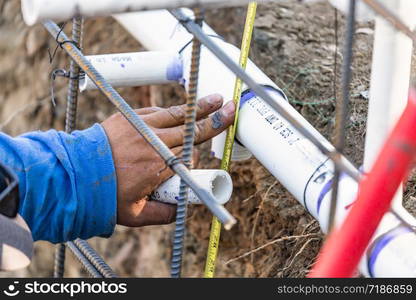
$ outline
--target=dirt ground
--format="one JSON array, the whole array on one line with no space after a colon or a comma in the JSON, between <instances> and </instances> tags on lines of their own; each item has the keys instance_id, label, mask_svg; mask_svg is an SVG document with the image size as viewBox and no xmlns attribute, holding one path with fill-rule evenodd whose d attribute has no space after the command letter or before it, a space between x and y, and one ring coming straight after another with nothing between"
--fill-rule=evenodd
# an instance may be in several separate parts
<instances>
[{"instance_id":1,"label":"dirt ground","mask_svg":"<svg viewBox=\"0 0 416 300\"><path fill-rule=\"evenodd\" d=\"M335 99L340 96L339 82L342 60L345 18L326 3L299 4L296 0L259 6L250 58L286 92L290 101L322 134L331 139L334 126ZM216 277L305 277L321 245L323 236L317 223L274 177L253 158L248 161L233 163L231 173L234 183L233 197L227 207L239 221L231 231L222 233ZM68 59L59 49L53 62L49 62L48 49L55 50L55 43L41 26L28 27L22 22L19 1L0 0L0 129L14 136L30 130L64 129L66 79L57 78L54 84L56 107L50 100L50 70L68 67ZM173 225L132 229L118 226L114 235L109 239L93 238L91 243L120 276L155 277L169 276L169 266ZM357 166L362 163L368 100L365 95L369 88L373 33L373 22L356 24L350 116L347 128L347 155ZM109 17L85 21L84 50L85 54L138 51L143 49L123 28ZM192 207L189 213L183 274L187 277L202 276L208 240L211 215L204 207ZM121 95L135 108L150 102L165 106L184 101L182 88L177 86L151 87L120 89ZM239 46L244 22L245 8L231 8L207 11L206 21L230 42ZM79 97L78 129L83 129L110 116L116 110L97 92L87 92ZM0 276L51 276L53 268L53 245L46 242L37 242L35 258L29 268L13 273L0 273ZM405 204L412 212L416 211L416 176L412 176L406 189ZM67 254L66 277L86 276L72 255ZM204 144L200 167L207 168L219 167L219 161L209 159L209 144Z\"/></svg>"}]
</instances>

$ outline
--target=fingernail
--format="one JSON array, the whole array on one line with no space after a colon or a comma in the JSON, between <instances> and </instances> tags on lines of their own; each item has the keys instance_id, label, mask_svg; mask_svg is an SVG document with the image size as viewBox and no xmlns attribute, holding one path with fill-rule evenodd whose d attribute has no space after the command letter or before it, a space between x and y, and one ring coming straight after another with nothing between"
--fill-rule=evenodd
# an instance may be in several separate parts
<instances>
[{"instance_id":1,"label":"fingernail","mask_svg":"<svg viewBox=\"0 0 416 300\"><path fill-rule=\"evenodd\" d=\"M225 104L221 110L222 114L226 117L228 117L232 115L234 115L235 111L235 105L233 101L229 101L229 102Z\"/></svg>"},{"instance_id":2,"label":"fingernail","mask_svg":"<svg viewBox=\"0 0 416 300\"><path fill-rule=\"evenodd\" d=\"M207 102L213 105L216 105L222 102L222 96L218 94L214 94L207 97Z\"/></svg>"}]
</instances>

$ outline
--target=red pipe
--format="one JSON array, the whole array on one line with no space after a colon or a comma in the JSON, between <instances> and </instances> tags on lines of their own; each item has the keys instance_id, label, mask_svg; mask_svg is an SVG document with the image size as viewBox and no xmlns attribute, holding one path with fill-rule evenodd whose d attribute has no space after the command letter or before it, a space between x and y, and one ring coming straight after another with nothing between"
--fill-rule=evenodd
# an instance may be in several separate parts
<instances>
[{"instance_id":1,"label":"red pipe","mask_svg":"<svg viewBox=\"0 0 416 300\"><path fill-rule=\"evenodd\" d=\"M412 89L409 93L409 100L406 108L384 145L374 165L368 174L360 183L357 198L342 225L331 233L320 252L315 266L307 277L351 277L356 269L359 262L383 216L390 208L392 199L408 172L416 155L416 92Z\"/></svg>"}]
</instances>

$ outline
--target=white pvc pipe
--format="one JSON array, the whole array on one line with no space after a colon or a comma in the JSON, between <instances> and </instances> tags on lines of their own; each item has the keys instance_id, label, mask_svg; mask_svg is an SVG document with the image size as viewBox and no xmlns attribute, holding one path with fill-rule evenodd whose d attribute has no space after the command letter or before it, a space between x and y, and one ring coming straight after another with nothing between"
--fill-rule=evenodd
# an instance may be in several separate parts
<instances>
[{"instance_id":1,"label":"white pvc pipe","mask_svg":"<svg viewBox=\"0 0 416 300\"><path fill-rule=\"evenodd\" d=\"M383 17L377 16L376 19L371 78L370 87L370 97L368 113L366 141L365 142L364 171L369 170L374 162L385 139L403 111L407 102L411 68L412 52L412 40L398 31L387 21ZM416 25L416 19L413 14L416 12L416 1L412 0L405 0L387 1L385 0L381 3L393 11L405 24L412 28ZM402 205L402 192L400 187L398 192L395 197L393 204L396 209L403 210Z\"/></svg>"},{"instance_id":2,"label":"white pvc pipe","mask_svg":"<svg viewBox=\"0 0 416 300\"><path fill-rule=\"evenodd\" d=\"M177 52L170 52L154 51L152 52L143 52L125 53L98 55L87 56L87 58L93 65L106 79L113 87L134 86L161 84L177 82L182 78L183 70L182 61ZM87 75L86 77L80 80L79 86L81 91L98 88Z\"/></svg>"},{"instance_id":3,"label":"white pvc pipe","mask_svg":"<svg viewBox=\"0 0 416 300\"><path fill-rule=\"evenodd\" d=\"M331 182L333 175L333 163L317 148L307 139L300 135L294 127L277 113L261 99L249 91L242 95L240 110L240 115L237 130L237 139L250 150L253 154L292 194L319 221L323 231L327 233ZM340 202L348 205L354 198L357 187L357 183L348 176L342 176L339 194ZM270 89L269 93L288 110L295 110L278 92ZM308 122L299 115L299 121L324 142L324 138ZM344 213L343 206L339 204L336 219L339 222Z\"/></svg>"},{"instance_id":4,"label":"white pvc pipe","mask_svg":"<svg viewBox=\"0 0 416 300\"><path fill-rule=\"evenodd\" d=\"M162 51L167 49L181 51L184 68L184 74L185 88L189 82L189 74L191 55L191 46L189 43L192 39L192 35L185 29L181 26L178 26L178 21L166 11L153 11L149 12L116 15L115 18L138 40L148 49ZM197 90L197 97L200 98L209 94L218 93L222 95L226 101L232 100L234 85L229 83L235 82L235 75L227 68L208 50L202 46L201 54L199 78L199 84ZM240 53L238 48L224 41L204 22L203 27L204 31L232 57L238 63ZM249 59L246 69L249 74L255 78L260 83L279 88ZM226 133L224 132L212 140L211 154L217 158L222 158L224 144ZM232 160L243 160L251 157L251 153L237 143L233 147ZM192 16L192 11L186 10L187 15ZM200 84L205 82L210 84Z\"/></svg>"},{"instance_id":5,"label":"white pvc pipe","mask_svg":"<svg viewBox=\"0 0 416 300\"><path fill-rule=\"evenodd\" d=\"M267 104L247 90L243 95L237 132L237 139L252 152L255 156L319 222L324 232L326 232L331 198L331 182L333 175L333 163ZM387 213L383 219L376 234L377 240L373 242L368 250L368 254L364 259L366 263L361 265L360 269L366 276L383 277L396 276L411 277L416 276L416 258L412 252L416 245L416 235L406 227L400 225L400 221L392 213ZM121 15L116 17L144 46L151 50L161 50L166 47L179 51L190 41L191 37L166 10L156 12L146 12L127 15ZM200 78L198 88L199 97L215 92L223 94L226 99L231 99L235 77L212 55L203 47L201 57ZM277 101L316 136L330 147L329 142L289 104L273 82L250 61L246 71L260 83L272 86L269 91ZM355 198L358 186L356 182L347 176L343 176L340 182L337 211L335 217L336 226L341 223ZM239 53L237 48L216 37L212 37L229 55L237 59ZM190 58L189 46L182 51L185 77L189 70ZM202 28L211 35L216 35L205 23ZM408 247L401 247L404 242Z\"/></svg>"},{"instance_id":6,"label":"white pvc pipe","mask_svg":"<svg viewBox=\"0 0 416 300\"><path fill-rule=\"evenodd\" d=\"M89 0L22 0L21 2L24 21L30 26L49 19L56 21L56 22L68 20L75 16L91 17L104 16L108 16L114 14L128 12L168 8L189 7L199 6L210 7L219 7L240 5L244 5L250 2L251 0L161 0L101 0L97 1ZM257 0L257 2L270 2L278 0Z\"/></svg>"},{"instance_id":7,"label":"white pvc pipe","mask_svg":"<svg viewBox=\"0 0 416 300\"><path fill-rule=\"evenodd\" d=\"M398 119L404 110L407 102L411 68L412 52L412 40L398 31L387 21L382 16L376 16L375 21L375 30L373 52L372 68L370 86L370 94L365 145L364 162L364 171L368 171L372 166L381 148L391 129L396 123ZM416 1L412 0L402 0L390 1L382 0L382 4L388 8L398 16L407 25L412 29L416 24L416 19L413 14L416 12ZM402 186L400 186L393 200L392 205L393 209L397 212L410 224L416 225L415 219L403 208L402 191Z\"/></svg>"},{"instance_id":8,"label":"white pvc pipe","mask_svg":"<svg viewBox=\"0 0 416 300\"><path fill-rule=\"evenodd\" d=\"M198 183L212 194L219 204L224 204L228 202L232 194L233 184L230 176L225 170L217 170L201 169L203 170L195 169L191 170L191 174ZM177 174L161 184L155 192L151 195L151 199L167 203L176 204L179 196L180 182L180 177ZM197 197L193 191L189 189L188 200L189 204L202 204L201 200Z\"/></svg>"},{"instance_id":9,"label":"white pvc pipe","mask_svg":"<svg viewBox=\"0 0 416 300\"><path fill-rule=\"evenodd\" d=\"M326 157L308 140L302 136L284 119L262 100L249 93L244 95L237 130L237 139L250 150L253 154L295 197L319 222L323 231L328 232L328 218L330 210L332 180L334 168L332 162ZM416 235L410 228L401 225L400 221L392 213L386 213L360 266L360 270L365 276L384 277L416 277L416 258L413 253L416 246ZM358 184L348 176L343 176L339 182L338 203L335 218L336 226L341 224L354 200L357 192ZM271 92L276 94L276 101L280 101L282 105L290 105L276 92Z\"/></svg>"}]
</instances>

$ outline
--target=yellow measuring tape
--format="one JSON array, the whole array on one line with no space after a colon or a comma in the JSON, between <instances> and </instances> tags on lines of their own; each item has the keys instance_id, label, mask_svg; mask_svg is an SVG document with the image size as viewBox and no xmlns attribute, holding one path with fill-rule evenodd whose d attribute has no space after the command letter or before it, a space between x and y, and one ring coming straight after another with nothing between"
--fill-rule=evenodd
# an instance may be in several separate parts
<instances>
[{"instance_id":1,"label":"yellow measuring tape","mask_svg":"<svg viewBox=\"0 0 416 300\"><path fill-rule=\"evenodd\" d=\"M232 150L235 137L239 111L239 107L243 84L240 78L237 77L234 88L233 99L236 108L235 115L234 124L228 128L221 165L221 169L228 171L231 159ZM218 219L214 216L212 220L210 236L205 267L204 276L206 278L213 278L215 270L216 260L218 252L221 228L221 224ZM250 46L256 13L257 3L255 2L249 2L246 19L242 41L239 62L240 66L245 69L247 64Z\"/></svg>"}]
</instances>

